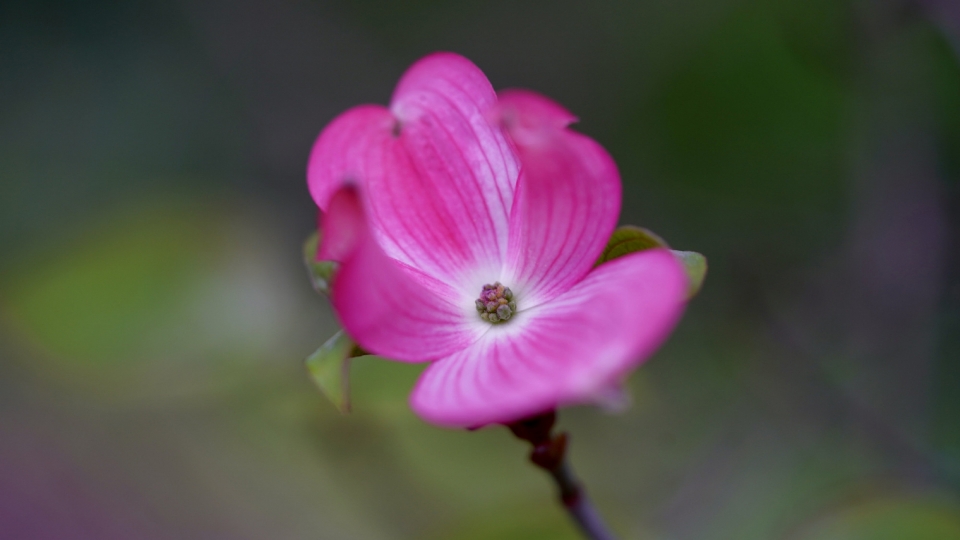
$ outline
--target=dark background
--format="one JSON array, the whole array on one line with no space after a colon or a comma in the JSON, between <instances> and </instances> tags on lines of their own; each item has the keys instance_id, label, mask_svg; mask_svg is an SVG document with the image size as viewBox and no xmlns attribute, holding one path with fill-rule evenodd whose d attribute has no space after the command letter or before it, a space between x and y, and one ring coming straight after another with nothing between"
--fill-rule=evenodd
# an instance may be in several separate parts
<instances>
[{"instance_id":1,"label":"dark background","mask_svg":"<svg viewBox=\"0 0 960 540\"><path fill-rule=\"evenodd\" d=\"M420 368L366 358L353 366L354 414L341 417L311 385L301 361L337 329L328 304L311 290L300 262L300 245L316 221L304 174L308 151L321 128L340 111L363 102L385 103L403 69L427 52L452 49L474 60L497 87L529 87L554 97L582 118L578 128L606 145L620 166L626 188L622 221L652 228L676 247L706 253L711 273L671 341L630 379L634 405L618 416L587 407L564 410L560 422L572 432L573 458L599 506L624 539L951 540L960 536L960 2L785 0L327 2L317 0L2 2L0 15L0 539L546 539L575 538L544 477L525 463L525 447L501 428L470 433L433 428L410 413L405 398Z\"/></svg>"}]
</instances>

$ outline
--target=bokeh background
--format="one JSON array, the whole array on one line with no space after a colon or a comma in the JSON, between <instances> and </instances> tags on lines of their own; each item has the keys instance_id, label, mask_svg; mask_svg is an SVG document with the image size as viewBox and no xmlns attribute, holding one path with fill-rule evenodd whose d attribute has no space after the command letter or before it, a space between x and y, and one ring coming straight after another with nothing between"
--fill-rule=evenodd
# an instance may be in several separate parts
<instances>
[{"instance_id":1,"label":"bokeh background","mask_svg":"<svg viewBox=\"0 0 960 540\"><path fill-rule=\"evenodd\" d=\"M670 342L630 379L633 407L618 416L587 407L563 410L560 423L572 433L572 458L599 506L623 538L641 540L948 540L960 538L960 7L956 0L807 0L541 1L104 0L82 2L42 0L0 3L0 539L575 539L546 478L525 463L526 448L501 427L470 433L427 426L408 410L405 398L420 368L367 358L353 364L354 413L342 417L311 385L301 361L338 329L327 302L310 290L299 249L316 220L303 173L317 132L338 113L360 102L386 102L399 75L412 61L434 50L455 50L476 61L497 87L530 87L555 97L580 116L579 129L604 143L618 161L626 185L622 222L650 227L677 248L704 252L711 263L706 285Z\"/></svg>"}]
</instances>

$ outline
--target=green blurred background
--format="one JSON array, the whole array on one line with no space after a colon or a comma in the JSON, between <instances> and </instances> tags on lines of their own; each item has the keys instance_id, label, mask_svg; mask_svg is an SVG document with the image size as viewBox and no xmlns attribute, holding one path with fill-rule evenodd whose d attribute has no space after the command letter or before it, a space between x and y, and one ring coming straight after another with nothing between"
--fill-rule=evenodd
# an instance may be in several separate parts
<instances>
[{"instance_id":1,"label":"green blurred background","mask_svg":"<svg viewBox=\"0 0 960 540\"><path fill-rule=\"evenodd\" d=\"M0 3L0 539L575 539L546 478L525 463L526 448L501 427L470 433L427 426L408 410L405 398L420 368L367 358L353 365L354 414L341 417L311 385L301 361L337 329L330 307L309 288L299 249L316 220L304 177L306 158L316 134L337 113L362 102L386 102L399 75L412 61L434 50L454 50L476 61L497 87L529 87L554 96L582 118L578 128L606 145L621 167L625 188L622 222L648 226L679 248L707 254L711 274L671 341L630 379L633 407L618 416L587 407L563 410L560 423L572 433L572 457L600 508L625 540L960 540L960 4L955 0L693 0L617 2L520 1L122 0L76 2L50 1Z\"/></svg>"}]
</instances>

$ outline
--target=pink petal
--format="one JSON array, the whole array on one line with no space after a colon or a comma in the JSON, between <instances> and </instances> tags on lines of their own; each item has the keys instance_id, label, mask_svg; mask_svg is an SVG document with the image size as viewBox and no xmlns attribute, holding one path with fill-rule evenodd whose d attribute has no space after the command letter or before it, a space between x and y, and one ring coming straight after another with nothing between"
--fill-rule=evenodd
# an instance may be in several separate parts
<instances>
[{"instance_id":1,"label":"pink petal","mask_svg":"<svg viewBox=\"0 0 960 540\"><path fill-rule=\"evenodd\" d=\"M618 169L609 154L594 140L565 128L575 118L555 102L532 92L515 90L501 94L499 111L502 124L515 143L522 167L510 220L510 235L504 282L516 292L521 310L538 305L564 292L589 272L613 231L620 211L621 187Z\"/></svg>"},{"instance_id":2,"label":"pink petal","mask_svg":"<svg viewBox=\"0 0 960 540\"><path fill-rule=\"evenodd\" d=\"M362 105L350 109L341 114L325 127L314 144L308 163L307 177L309 190L316 204L322 209L327 209L330 197L346 183L359 184L372 172L367 155L376 147L384 144L385 136L392 130L396 120L387 108L379 105Z\"/></svg>"},{"instance_id":3,"label":"pink petal","mask_svg":"<svg viewBox=\"0 0 960 540\"><path fill-rule=\"evenodd\" d=\"M323 131L315 144L309 165L308 182L317 205L325 209L326 200L346 179L364 185L372 228L387 255L442 281L478 291L483 283L498 278L506 252L509 216L518 169L517 159L502 131L488 122L489 111L496 103L496 95L482 72L466 59L451 53L429 55L410 68L398 84L389 110L374 106L362 106L344 113Z\"/></svg>"},{"instance_id":4,"label":"pink petal","mask_svg":"<svg viewBox=\"0 0 960 540\"><path fill-rule=\"evenodd\" d=\"M508 322L494 327L466 349L436 361L424 372L411 396L411 404L415 411L428 421L447 426L471 427L513 421L566 404L591 401L652 354L666 338L682 314L687 283L682 269L672 254L663 248L628 255L599 266L582 281L562 295L533 309L522 311Z\"/></svg>"},{"instance_id":5,"label":"pink petal","mask_svg":"<svg viewBox=\"0 0 960 540\"><path fill-rule=\"evenodd\" d=\"M366 350L393 359L407 361L425 361L448 355L467 346L478 338L489 326L477 317L472 300L462 298L447 285L388 257L373 238L356 188L344 187L332 195L323 219L324 235L319 258L341 262L331 283L331 301L346 332Z\"/></svg>"}]
</instances>

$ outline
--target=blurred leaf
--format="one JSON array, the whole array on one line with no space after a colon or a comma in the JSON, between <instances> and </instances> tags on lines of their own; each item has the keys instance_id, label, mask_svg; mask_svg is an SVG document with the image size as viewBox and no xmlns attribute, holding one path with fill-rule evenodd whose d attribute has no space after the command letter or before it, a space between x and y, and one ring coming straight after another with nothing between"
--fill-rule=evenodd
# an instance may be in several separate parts
<instances>
[{"instance_id":1,"label":"blurred leaf","mask_svg":"<svg viewBox=\"0 0 960 540\"><path fill-rule=\"evenodd\" d=\"M313 380L322 392L337 408L342 414L350 411L349 386L349 369L350 359L367 353L358 347L354 342L342 329L333 336L315 352L306 359L305 364Z\"/></svg>"},{"instance_id":2,"label":"blurred leaf","mask_svg":"<svg viewBox=\"0 0 960 540\"><path fill-rule=\"evenodd\" d=\"M615 230L595 265L596 266L631 253L659 247L670 248L665 240L647 229L630 225L620 226ZM708 266L706 258L698 252L671 250L683 266L689 280L687 299L691 298L697 294L701 288L706 275Z\"/></svg>"},{"instance_id":3,"label":"blurred leaf","mask_svg":"<svg viewBox=\"0 0 960 540\"><path fill-rule=\"evenodd\" d=\"M701 288L707 272L708 267L706 258L701 254L696 252L671 250L681 263L686 271L689 281L689 285L687 299L691 298L697 294Z\"/></svg>"},{"instance_id":4,"label":"blurred leaf","mask_svg":"<svg viewBox=\"0 0 960 540\"><path fill-rule=\"evenodd\" d=\"M216 213L195 205L172 201L154 201L153 205L131 204L114 212L107 212L98 225L78 224L79 234L67 241L52 241L33 257L15 268L0 284L0 292L5 300L4 310L19 330L32 342L59 359L58 370L74 367L86 373L100 366L118 367L143 357L142 351L151 347L149 333L170 324L184 315L177 310L191 295L189 288L217 257L221 247L217 240L220 229Z\"/></svg>"},{"instance_id":5,"label":"blurred leaf","mask_svg":"<svg viewBox=\"0 0 960 540\"><path fill-rule=\"evenodd\" d=\"M598 266L603 263L631 253L657 247L668 247L667 243L661 238L647 229L631 225L625 225L616 229L607 244L594 266Z\"/></svg>"},{"instance_id":6,"label":"blurred leaf","mask_svg":"<svg viewBox=\"0 0 960 540\"><path fill-rule=\"evenodd\" d=\"M633 200L637 212L660 224L684 215L683 228L705 243L742 249L748 254L766 253L763 259L764 268L783 272L840 241L846 209L844 154L850 143L843 136L850 90L831 68L812 68L812 62L799 57L783 30L782 18L773 12L780 3L767 3L762 6L739 5L691 45L690 52L671 65L648 100L636 101L636 114L624 117L624 137L617 140L619 167L628 174L649 170L657 170L656 179L644 189L645 198ZM826 28L835 26L838 13L810 14ZM784 248L781 238L804 238L802 244ZM830 44L816 43L810 47L820 50ZM803 11L817 11L814 5ZM651 188L659 195L650 197Z\"/></svg>"},{"instance_id":7,"label":"blurred leaf","mask_svg":"<svg viewBox=\"0 0 960 540\"><path fill-rule=\"evenodd\" d=\"M329 285L332 274L336 267L336 263L332 261L319 261L316 259L320 238L319 230L310 235L303 244L303 253L304 261L310 276L312 286L318 293L329 294Z\"/></svg>"}]
</instances>

